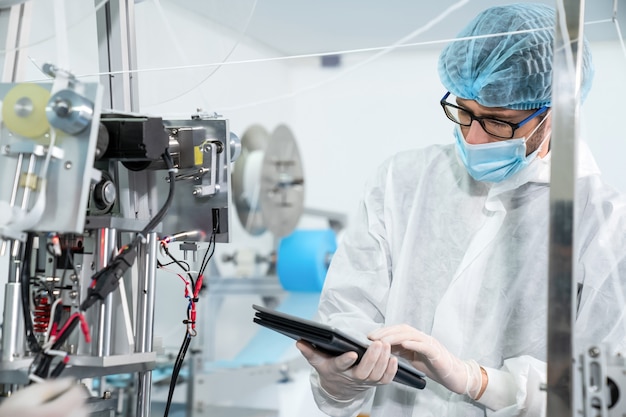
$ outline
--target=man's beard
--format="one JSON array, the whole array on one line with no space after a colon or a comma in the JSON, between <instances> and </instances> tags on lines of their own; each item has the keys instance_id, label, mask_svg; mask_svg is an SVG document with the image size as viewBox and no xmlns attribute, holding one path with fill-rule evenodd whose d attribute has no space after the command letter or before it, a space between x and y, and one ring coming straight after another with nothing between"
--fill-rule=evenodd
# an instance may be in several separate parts
<instances>
[{"instance_id":1,"label":"man's beard","mask_svg":"<svg viewBox=\"0 0 626 417\"><path fill-rule=\"evenodd\" d=\"M526 143L526 155L529 155L534 152L547 140L546 136L547 130L547 122L543 118L541 123L542 123L539 127L528 139Z\"/></svg>"}]
</instances>

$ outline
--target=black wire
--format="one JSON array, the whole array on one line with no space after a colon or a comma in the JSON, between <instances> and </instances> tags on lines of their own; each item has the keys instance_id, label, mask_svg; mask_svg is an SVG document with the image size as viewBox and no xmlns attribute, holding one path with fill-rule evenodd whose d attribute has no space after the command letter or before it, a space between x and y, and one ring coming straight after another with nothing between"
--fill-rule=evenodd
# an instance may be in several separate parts
<instances>
[{"instance_id":1,"label":"black wire","mask_svg":"<svg viewBox=\"0 0 626 417\"><path fill-rule=\"evenodd\" d=\"M187 268L176 258L171 254L167 247L168 246L162 246L167 256L171 259L172 259L172 263L174 263L178 265L184 272L186 272L191 284L191 288L195 288L195 282L191 273L190 273L188 268L189 268L188 264L187 263Z\"/></svg>"},{"instance_id":2,"label":"black wire","mask_svg":"<svg viewBox=\"0 0 626 417\"><path fill-rule=\"evenodd\" d=\"M161 263L160 261L157 261L157 265L159 268L168 266L179 263L184 265L185 267L184 271L189 271L190 269L190 268L189 264L185 261L181 261L179 260L178 262L174 261L169 262L165 263Z\"/></svg>"},{"instance_id":3,"label":"black wire","mask_svg":"<svg viewBox=\"0 0 626 417\"><path fill-rule=\"evenodd\" d=\"M59 350L76 327L79 324L80 320L78 317L74 317L68 325L67 329L56 339L51 348L51 349L55 350ZM35 375L45 379L47 378L50 371L50 367L53 360L55 356L44 354L39 362L34 372ZM57 371L60 375L62 368Z\"/></svg>"},{"instance_id":4,"label":"black wire","mask_svg":"<svg viewBox=\"0 0 626 417\"><path fill-rule=\"evenodd\" d=\"M89 287L87 298L80 304L80 310L84 311L94 305L98 300L102 300L112 291L116 288L117 282L121 277L134 263L140 246L145 240L147 234L155 229L164 218L172 204L175 193L175 172L173 162L168 149L161 156L168 168L170 188L166 201L156 214L148 223L141 232L137 233L137 235L131 243L123 248L111 261L106 267L102 269L92 276L92 282L96 282L95 287ZM103 279L100 283L99 279Z\"/></svg>"},{"instance_id":5,"label":"black wire","mask_svg":"<svg viewBox=\"0 0 626 417\"><path fill-rule=\"evenodd\" d=\"M70 247L66 248L66 253L64 269L63 274L61 278L61 283L65 282L64 281L68 265L71 266L76 277L80 277L72 259L73 255L73 254Z\"/></svg>"},{"instance_id":6,"label":"black wire","mask_svg":"<svg viewBox=\"0 0 626 417\"><path fill-rule=\"evenodd\" d=\"M190 268L188 264L186 262L183 266L183 261L181 261L174 257L169 250L167 246L163 245L165 246L162 246L166 254L172 261L167 265L174 263L178 265L184 272L188 272Z\"/></svg>"},{"instance_id":7,"label":"black wire","mask_svg":"<svg viewBox=\"0 0 626 417\"><path fill-rule=\"evenodd\" d=\"M32 352L37 353L41 351L41 348L34 332L34 327L30 310L30 275L31 259L33 248L34 235L32 233L28 233L21 259L20 287L21 293L22 309L24 320L25 334L29 348Z\"/></svg>"},{"instance_id":8,"label":"black wire","mask_svg":"<svg viewBox=\"0 0 626 417\"><path fill-rule=\"evenodd\" d=\"M47 378L49 371L53 358L53 356L41 353L41 358L38 362L38 364L33 374L41 378Z\"/></svg>"},{"instance_id":9,"label":"black wire","mask_svg":"<svg viewBox=\"0 0 626 417\"><path fill-rule=\"evenodd\" d=\"M218 217L215 224L210 238L209 239L209 245L201 263L201 266L199 271L199 275L203 275L204 272L207 266L209 261L212 257L215 250L215 243L217 231L219 228L219 217ZM213 249L209 255L210 250L213 243Z\"/></svg>"},{"instance_id":10,"label":"black wire","mask_svg":"<svg viewBox=\"0 0 626 417\"><path fill-rule=\"evenodd\" d=\"M48 253L52 256L56 258L56 254L54 252L53 248L53 244L50 242L49 241L46 245L46 249Z\"/></svg>"},{"instance_id":11,"label":"black wire","mask_svg":"<svg viewBox=\"0 0 626 417\"><path fill-rule=\"evenodd\" d=\"M199 272L199 276L204 274L204 272L207 266L215 251L216 242L215 241L216 237L215 230L215 228L209 240L209 245L205 254L203 258Z\"/></svg>"},{"instance_id":12,"label":"black wire","mask_svg":"<svg viewBox=\"0 0 626 417\"><path fill-rule=\"evenodd\" d=\"M52 371L51 373L50 371L50 378L55 378L59 377L61 373L62 373L66 366L66 363L63 361L65 360L61 360Z\"/></svg>"},{"instance_id":13,"label":"black wire","mask_svg":"<svg viewBox=\"0 0 626 417\"><path fill-rule=\"evenodd\" d=\"M68 266L71 266L74 273L77 278L79 274L75 266L72 258L73 254L70 247L62 250L62 254L65 253L65 260L64 264L63 273L60 280L61 284L64 282ZM46 245L46 250L53 258L53 272L52 276L56 277L58 255L54 252L52 243L48 242ZM53 292L50 289L49 292ZM54 285L52 283L52 288Z\"/></svg>"},{"instance_id":14,"label":"black wire","mask_svg":"<svg viewBox=\"0 0 626 417\"><path fill-rule=\"evenodd\" d=\"M191 337L188 332L185 332L185 337L182 345L180 349L176 360L174 364L172 373L164 417L168 416L170 407L178 376L183 364L185 356L191 340ZM216 236L218 225L216 225L209 240L209 244L201 262L201 266L198 273L198 277L203 274L207 266L215 251L216 241ZM168 249L164 245L165 252L171 259L182 267L176 259L169 253ZM195 285L190 273L189 275L192 283L192 287L195 291ZM187 313L188 321L190 318L190 313L188 309ZM192 383L192 381L188 381L188 385Z\"/></svg>"},{"instance_id":15,"label":"black wire","mask_svg":"<svg viewBox=\"0 0 626 417\"><path fill-rule=\"evenodd\" d=\"M159 225L167 213L173 201L175 192L175 174L173 161L168 149L161 155L169 171L169 192L165 203L157 213L140 233L132 244L133 246L137 247L145 236Z\"/></svg>"},{"instance_id":16,"label":"black wire","mask_svg":"<svg viewBox=\"0 0 626 417\"><path fill-rule=\"evenodd\" d=\"M173 368L169 389L167 401L165 409L164 417L168 416L178 376L183 364L185 356L191 340L191 337L188 332L185 332L185 337L182 344L175 362ZM188 380L188 384L192 383Z\"/></svg>"}]
</instances>

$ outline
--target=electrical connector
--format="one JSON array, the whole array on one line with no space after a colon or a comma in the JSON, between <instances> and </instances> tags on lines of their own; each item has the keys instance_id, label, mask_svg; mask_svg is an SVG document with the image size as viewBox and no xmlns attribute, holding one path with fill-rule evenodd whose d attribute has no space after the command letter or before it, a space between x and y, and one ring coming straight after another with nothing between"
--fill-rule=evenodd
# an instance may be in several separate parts
<instances>
[{"instance_id":1,"label":"electrical connector","mask_svg":"<svg viewBox=\"0 0 626 417\"><path fill-rule=\"evenodd\" d=\"M124 274L133 264L137 255L136 249L131 245L124 248L121 253L116 256L109 265L94 275L92 285L88 290L87 297L80 307L80 311L85 311L98 301L102 301L112 292L117 288L119 280Z\"/></svg>"}]
</instances>

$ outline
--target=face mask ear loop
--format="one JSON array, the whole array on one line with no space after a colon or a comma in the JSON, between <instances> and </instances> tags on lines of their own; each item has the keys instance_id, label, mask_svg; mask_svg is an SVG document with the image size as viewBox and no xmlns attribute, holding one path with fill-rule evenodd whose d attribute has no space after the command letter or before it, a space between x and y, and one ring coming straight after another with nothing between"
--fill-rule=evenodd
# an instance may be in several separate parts
<instances>
[{"instance_id":1,"label":"face mask ear loop","mask_svg":"<svg viewBox=\"0 0 626 417\"><path fill-rule=\"evenodd\" d=\"M538 125L534 128L532 132L524 137L524 143L526 144L527 142L537 131L549 117L551 113L551 109L550 108L545 116ZM546 135L542 141L541 144L545 143L545 139L550 135ZM550 128L550 132L551 134L551 130Z\"/></svg>"},{"instance_id":2,"label":"face mask ear loop","mask_svg":"<svg viewBox=\"0 0 626 417\"><path fill-rule=\"evenodd\" d=\"M542 149L546 142L549 137L550 139L551 134L551 130L550 128L544 138L540 144L537 149L538 153L542 153ZM549 147L548 150L550 149Z\"/></svg>"},{"instance_id":3,"label":"face mask ear loop","mask_svg":"<svg viewBox=\"0 0 626 417\"><path fill-rule=\"evenodd\" d=\"M541 153L546 142L551 135L551 127L546 133L546 134L537 148L536 152L539 154L540 153ZM551 109L550 109L534 131L535 131L547 120L551 113ZM533 135L529 135L529 139L531 136Z\"/></svg>"}]
</instances>

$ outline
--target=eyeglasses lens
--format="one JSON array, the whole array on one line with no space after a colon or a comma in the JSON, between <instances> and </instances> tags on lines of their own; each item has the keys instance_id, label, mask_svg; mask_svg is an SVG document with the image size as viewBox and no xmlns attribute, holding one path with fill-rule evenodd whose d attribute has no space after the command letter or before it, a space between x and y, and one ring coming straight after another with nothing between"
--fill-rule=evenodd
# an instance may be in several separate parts
<instances>
[{"instance_id":1,"label":"eyeglasses lens","mask_svg":"<svg viewBox=\"0 0 626 417\"><path fill-rule=\"evenodd\" d=\"M477 120L486 132L494 136L504 138L509 138L513 136L513 127L496 119L482 118L479 119L466 110L458 108L445 102L444 109L447 117L454 122L463 126L470 126L473 120Z\"/></svg>"}]
</instances>

